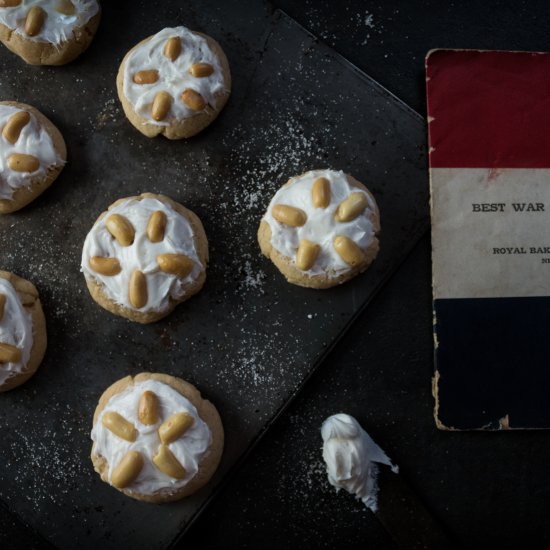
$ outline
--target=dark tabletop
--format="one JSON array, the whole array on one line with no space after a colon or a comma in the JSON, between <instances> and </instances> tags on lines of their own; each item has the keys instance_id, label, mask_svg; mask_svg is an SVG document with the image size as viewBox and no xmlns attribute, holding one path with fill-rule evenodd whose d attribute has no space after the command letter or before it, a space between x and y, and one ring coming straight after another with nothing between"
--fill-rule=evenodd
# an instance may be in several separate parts
<instances>
[{"instance_id":1,"label":"dark tabletop","mask_svg":"<svg viewBox=\"0 0 550 550\"><path fill-rule=\"evenodd\" d=\"M490 543L500 548L544 547L550 540L547 518L550 511L550 492L547 464L550 457L550 440L547 432L449 433L436 430L432 415L431 378L433 370L432 341L430 242L427 234L402 266L319 369L299 397L271 429L215 500L183 538L180 547L305 548L396 548L374 515L345 493L337 494L327 481L321 454L320 424L327 415L342 411L355 415L401 468L401 472L428 509L464 548L487 548ZM303 2L275 0L276 5L395 94L425 117L424 56L431 47L548 51L550 14L544 2L443 2L439 1L341 2L312 0Z\"/></svg>"},{"instance_id":2,"label":"dark tabletop","mask_svg":"<svg viewBox=\"0 0 550 550\"><path fill-rule=\"evenodd\" d=\"M321 455L320 424L329 415L343 411L354 415L400 467L400 473L444 528L465 548L514 548L545 547L550 541L547 519L550 509L547 467L550 457L550 441L547 432L451 433L436 430L432 415L431 378L433 371L430 244L427 234L314 375L294 402L271 428L179 543L178 548L396 548L395 544L374 515L347 493L336 493L328 483ZM425 108L423 63L427 50L437 47L549 51L550 14L545 2L493 2L391 1L385 2L308 0L296 2L277 0L273 3L424 116ZM0 510L0 531L13 533L24 544L25 528Z\"/></svg>"}]
</instances>

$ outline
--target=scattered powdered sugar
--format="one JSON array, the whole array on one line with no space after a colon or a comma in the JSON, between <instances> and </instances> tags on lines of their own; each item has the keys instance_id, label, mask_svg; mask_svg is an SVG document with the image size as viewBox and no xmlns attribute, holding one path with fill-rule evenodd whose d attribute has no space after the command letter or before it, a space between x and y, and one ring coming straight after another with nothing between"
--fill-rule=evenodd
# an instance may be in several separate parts
<instances>
[{"instance_id":1,"label":"scattered powdered sugar","mask_svg":"<svg viewBox=\"0 0 550 550\"><path fill-rule=\"evenodd\" d=\"M2 498L9 502L12 498L25 499L34 511L40 511L46 502L55 505L63 505L81 482L83 471L90 468L83 468L83 451L74 441L81 438L83 430L87 432L87 427L83 427L81 422L75 423L74 413L67 404L55 403L48 411L48 418L30 409L19 420L24 429L14 430L3 422L2 429L10 450L5 466L6 469L15 471L15 481L21 487L25 487L24 491L16 494L2 493ZM44 477L55 481L57 488L55 492L51 491L51 484L43 482Z\"/></svg>"},{"instance_id":2,"label":"scattered powdered sugar","mask_svg":"<svg viewBox=\"0 0 550 550\"><path fill-rule=\"evenodd\" d=\"M383 33L383 25L375 24L375 14L367 10L349 14L349 24L346 33L356 40L359 45L366 46L371 38L373 34L380 35ZM313 4L309 6L307 12L309 17L307 27L313 33L331 46L336 47L341 39L342 32L337 33L333 31L331 25L329 25L324 12ZM344 6L346 12L350 12L352 6Z\"/></svg>"},{"instance_id":3,"label":"scattered powdered sugar","mask_svg":"<svg viewBox=\"0 0 550 550\"><path fill-rule=\"evenodd\" d=\"M374 15L366 10L365 14L357 14L357 22L364 25L368 30L362 32L366 32L365 37L361 43L361 45L367 45L368 41L371 37L370 30L375 29L374 20Z\"/></svg>"},{"instance_id":4,"label":"scattered powdered sugar","mask_svg":"<svg viewBox=\"0 0 550 550\"><path fill-rule=\"evenodd\" d=\"M291 110L287 110L286 116L279 123L259 129L257 133L249 135L248 130L239 125L232 130L224 140L224 145L235 144L231 154L230 162L239 176L240 187L233 196L233 206L247 210L265 206L269 202L270 196L276 188L286 182L288 178L298 173L314 161L321 161L314 136L307 134L302 124ZM261 143L261 150L258 150Z\"/></svg>"},{"instance_id":5,"label":"scattered powdered sugar","mask_svg":"<svg viewBox=\"0 0 550 550\"><path fill-rule=\"evenodd\" d=\"M95 125L97 130L104 128L107 124L112 123L116 123L121 112L119 107L120 103L113 97L105 101L102 108L96 116Z\"/></svg>"},{"instance_id":6,"label":"scattered powdered sugar","mask_svg":"<svg viewBox=\"0 0 550 550\"><path fill-rule=\"evenodd\" d=\"M244 279L241 280L241 286L245 291L251 289L258 290L258 292L262 294L264 293L263 284L266 277L265 272L261 270L255 271L252 265L250 258L250 254L244 254L243 257L242 271L244 272Z\"/></svg>"},{"instance_id":7,"label":"scattered powdered sugar","mask_svg":"<svg viewBox=\"0 0 550 550\"><path fill-rule=\"evenodd\" d=\"M249 126L237 125L226 134L223 144L230 150L227 166L229 174L224 174L224 180L233 182L230 191L217 198L217 210L223 218L225 224L243 234L243 240L252 241L257 252L253 253L234 248L235 253L225 257L231 263L224 270L222 275L226 282L223 292L225 298L236 284L242 300L231 312L231 317L239 327L238 348L233 352L231 360L218 372L218 379L222 385L225 377L239 377L245 389L248 384L259 389L269 397L278 391L280 376L292 380L296 357L300 355L300 335L289 335L285 350L281 352L277 328L283 326L284 320L279 314L257 310L255 298L266 294L268 277L265 270L268 260L262 257L258 246L256 233L265 209L275 191L291 177L318 166L324 166L323 147L319 147L319 140L332 140L328 127L321 127L315 135L307 129L296 114L300 110L303 99L297 99L282 109L282 113L268 125L260 125L252 131ZM269 333L251 330L246 323L253 319L258 319L261 314L263 327L267 317L272 328ZM218 248L232 246L232 243L212 242L212 257ZM222 187L221 181L214 188Z\"/></svg>"}]
</instances>

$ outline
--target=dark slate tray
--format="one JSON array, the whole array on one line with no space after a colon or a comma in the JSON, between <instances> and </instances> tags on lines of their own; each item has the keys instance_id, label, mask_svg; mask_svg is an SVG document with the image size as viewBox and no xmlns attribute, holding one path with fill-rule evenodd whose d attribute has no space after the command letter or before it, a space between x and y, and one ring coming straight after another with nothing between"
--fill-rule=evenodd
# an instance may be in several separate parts
<instances>
[{"instance_id":1,"label":"dark slate tray","mask_svg":"<svg viewBox=\"0 0 550 550\"><path fill-rule=\"evenodd\" d=\"M243 2L238 11L224 3L190 2L179 8L174 1L160 15L150 2L119 2L106 5L100 30L90 52L74 64L59 68L30 68L2 49L0 97L33 103L51 117L65 135L71 160L54 186L24 211L0 218L0 266L33 280L40 290L48 323L49 346L45 361L34 378L24 386L0 397L0 500L22 522L59 548L166 548L180 536L225 476L293 397L329 349L411 249L428 225L423 119L280 12L271 13L268 5ZM220 410L226 432L226 445L221 467L207 488L180 503L156 506L130 500L100 481L89 460L91 419L99 395L114 380L143 371L158 371L180 376L197 385ZM97 215L117 198L146 191L163 192L188 206L201 217L210 240L211 262L204 290L162 322L143 327L106 313L89 298L79 267L82 241ZM382 220L381 253L371 269L345 286L325 291L306 290L287 284L275 268L260 255L255 236L259 220L274 191L292 175L321 166L345 169L367 184L379 202ZM216 37L226 50L233 70L234 94L224 113L212 127L189 142L145 139L125 120L116 97L114 78L123 53L142 37L179 22Z\"/></svg>"}]
</instances>

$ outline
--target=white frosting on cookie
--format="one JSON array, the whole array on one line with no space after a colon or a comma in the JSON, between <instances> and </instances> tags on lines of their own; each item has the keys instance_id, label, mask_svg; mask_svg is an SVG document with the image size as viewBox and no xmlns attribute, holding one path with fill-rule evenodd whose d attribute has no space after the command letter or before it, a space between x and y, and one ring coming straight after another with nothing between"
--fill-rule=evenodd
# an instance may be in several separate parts
<instances>
[{"instance_id":1,"label":"white frosting on cookie","mask_svg":"<svg viewBox=\"0 0 550 550\"><path fill-rule=\"evenodd\" d=\"M185 285L195 280L205 269L198 256L195 245L193 228L188 220L167 204L151 197L139 200L130 198L113 208L100 220L96 222L86 237L83 248L81 267L85 277L102 285L104 293L113 301L135 311L148 312L162 312L170 307L170 297L178 301L185 293ZM188 277L182 278L161 271L156 261L157 255L166 253L187 255L195 263ZM129 246L122 246L112 236L106 228L106 221L111 214L120 214L129 220L135 230L134 242ZM144 307L137 310L129 302L128 292L131 275L136 268L145 274L147 282L148 301ZM167 221L164 238L161 242L153 243L147 238L146 229L150 216L155 210L166 213ZM118 259L122 268L120 274L109 276L100 274L91 269L89 262L91 256L113 257Z\"/></svg>"},{"instance_id":2,"label":"white frosting on cookie","mask_svg":"<svg viewBox=\"0 0 550 550\"><path fill-rule=\"evenodd\" d=\"M136 47L125 61L123 88L124 95L136 113L152 125L167 126L173 124L175 120L181 120L194 116L197 112L189 108L181 99L182 92L187 89L192 89L199 93L210 106L215 107L215 93L222 91L229 93L222 71L219 59L210 48L204 37L181 26L174 28L166 28ZM169 113L164 120L158 121L151 118L151 107L156 94L161 91L168 92L173 99ZM172 37L180 37L182 49L180 54L173 62L162 53L167 40ZM133 79L136 73L144 70L158 70L159 79L153 84L136 84ZM215 69L210 76L199 78L193 76L188 72L191 66L197 63L207 63Z\"/></svg>"},{"instance_id":3,"label":"white frosting on cookie","mask_svg":"<svg viewBox=\"0 0 550 550\"><path fill-rule=\"evenodd\" d=\"M0 343L13 345L21 350L21 361L17 363L0 363L0 385L13 376L23 371L29 360L33 343L33 338L32 315L26 311L13 285L6 279L0 277L0 294L6 295L6 299L3 316L0 319Z\"/></svg>"},{"instance_id":4,"label":"white frosting on cookie","mask_svg":"<svg viewBox=\"0 0 550 550\"><path fill-rule=\"evenodd\" d=\"M154 380L148 380L130 386L110 399L98 419L91 432L91 438L95 443L93 451L95 455L104 457L108 464L108 481L111 482L112 473L128 451L136 451L142 454L144 465L134 482L126 488L128 491L148 495L159 492L172 492L185 486L197 474L200 460L212 443L212 434L207 424L200 418L194 405L177 391L165 383ZM187 472L185 477L179 480L164 474L153 464L153 458L157 453L161 443L158 433L159 426L172 415L183 411L193 417L195 423L182 435L167 446ZM116 412L134 425L138 433L135 442L130 442L122 439L103 426L102 419L106 412ZM159 400L159 419L154 425L143 425L138 418L138 406L141 395L147 390L154 392Z\"/></svg>"},{"instance_id":5,"label":"white frosting on cookie","mask_svg":"<svg viewBox=\"0 0 550 550\"><path fill-rule=\"evenodd\" d=\"M74 15L65 15L56 9L60 4L60 0L22 0L20 4L14 7L0 8L0 22L28 40L58 44L74 39L73 32L76 27L83 27L99 10L99 4L97 0L71 0L74 7ZM27 35L24 30L25 22L28 11L32 6L39 6L47 13L40 31L34 36Z\"/></svg>"},{"instance_id":6,"label":"white frosting on cookie","mask_svg":"<svg viewBox=\"0 0 550 550\"><path fill-rule=\"evenodd\" d=\"M398 473L398 467L394 465L385 453L362 428L355 418L349 415L341 413L327 418L322 425L321 432L323 440L323 455L327 468L328 480L338 490L343 489L359 498L371 511L376 511L378 487L377 481L378 473L378 464L389 465L394 473Z\"/></svg>"},{"instance_id":7,"label":"white frosting on cookie","mask_svg":"<svg viewBox=\"0 0 550 550\"><path fill-rule=\"evenodd\" d=\"M0 135L0 199L10 199L18 188L31 185L31 182L46 178L48 169L61 165L65 162L57 152L50 134L40 124L34 115L30 113L30 122L22 128L17 141L13 144ZM31 155L37 157L41 163L37 171L31 172L20 172L12 170L8 167L8 158L15 153ZM24 110L14 106L0 105L0 132L13 114Z\"/></svg>"},{"instance_id":8,"label":"white frosting on cookie","mask_svg":"<svg viewBox=\"0 0 550 550\"><path fill-rule=\"evenodd\" d=\"M295 262L296 254L300 241L306 239L321 246L320 251L311 269L303 272L310 276L323 275L334 278L351 269L334 249L333 240L338 235L350 237L362 250L368 249L375 239L378 230L377 207L371 196L360 189L351 186L344 171L322 170L314 170L292 179L277 191L270 203L263 219L271 227L271 245L280 253ZM338 222L334 216L338 205L356 191L367 196L368 206L358 217L348 222ZM279 222L272 216L272 208L278 204L288 205L303 210L307 216L306 224L297 228ZM326 208L315 208L312 201L312 188L315 180L322 176L330 181L331 200Z\"/></svg>"}]
</instances>

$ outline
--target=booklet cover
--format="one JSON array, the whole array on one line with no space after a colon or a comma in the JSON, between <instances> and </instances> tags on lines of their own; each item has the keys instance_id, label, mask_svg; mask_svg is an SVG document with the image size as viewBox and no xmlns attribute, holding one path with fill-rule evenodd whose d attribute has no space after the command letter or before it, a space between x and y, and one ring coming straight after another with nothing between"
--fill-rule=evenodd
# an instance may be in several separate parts
<instances>
[{"instance_id":1,"label":"booklet cover","mask_svg":"<svg viewBox=\"0 0 550 550\"><path fill-rule=\"evenodd\" d=\"M550 53L456 50L433 50L426 56L426 62L431 200L435 369L433 384L436 423L439 428L452 430L483 429L550 428Z\"/></svg>"}]
</instances>

